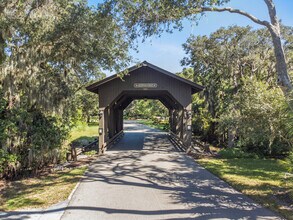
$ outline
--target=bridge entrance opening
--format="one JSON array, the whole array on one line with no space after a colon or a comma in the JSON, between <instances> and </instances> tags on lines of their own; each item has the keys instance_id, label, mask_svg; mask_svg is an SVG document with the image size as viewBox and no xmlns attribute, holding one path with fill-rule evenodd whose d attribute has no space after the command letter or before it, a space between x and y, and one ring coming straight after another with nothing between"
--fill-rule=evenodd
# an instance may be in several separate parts
<instances>
[{"instance_id":1,"label":"bridge entrance opening","mask_svg":"<svg viewBox=\"0 0 293 220\"><path fill-rule=\"evenodd\" d=\"M137 121L139 123L147 125L152 127L158 129L165 131L169 131L170 127L169 120L169 113L167 107L162 104L159 100L147 99L138 99L140 100L135 100L131 102L127 108L125 109L123 114L124 116L124 122L126 121L133 120Z\"/></svg>"},{"instance_id":2,"label":"bridge entrance opening","mask_svg":"<svg viewBox=\"0 0 293 220\"><path fill-rule=\"evenodd\" d=\"M185 146L189 147L191 143L192 127L191 128L192 110L192 95L201 91L203 87L195 83L180 77L147 62L144 62L128 69L128 74L121 79L118 74L106 78L87 87L87 90L99 94L99 148L102 154L106 149L123 131L124 110L135 100L157 100L165 106L168 112L170 126L169 131L179 139L180 139Z\"/></svg>"}]
</instances>

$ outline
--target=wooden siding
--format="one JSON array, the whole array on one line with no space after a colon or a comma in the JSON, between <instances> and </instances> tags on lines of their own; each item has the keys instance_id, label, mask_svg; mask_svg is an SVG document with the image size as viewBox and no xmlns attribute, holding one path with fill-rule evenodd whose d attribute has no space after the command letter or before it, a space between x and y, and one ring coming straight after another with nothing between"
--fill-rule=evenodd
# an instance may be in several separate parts
<instances>
[{"instance_id":1,"label":"wooden siding","mask_svg":"<svg viewBox=\"0 0 293 220\"><path fill-rule=\"evenodd\" d=\"M142 90L145 92L149 91L150 93L153 91L168 91L183 107L187 107L191 101L191 87L180 81L159 72L146 66L144 66L135 70L128 75L126 75L123 79L117 78L109 82L104 84L99 87L99 93L100 95L99 100L100 104L100 108L103 108L109 106L115 98L119 96L122 92L127 91L137 91L138 93ZM134 85L136 83L156 83L158 87L154 88L135 88Z\"/></svg>"}]
</instances>

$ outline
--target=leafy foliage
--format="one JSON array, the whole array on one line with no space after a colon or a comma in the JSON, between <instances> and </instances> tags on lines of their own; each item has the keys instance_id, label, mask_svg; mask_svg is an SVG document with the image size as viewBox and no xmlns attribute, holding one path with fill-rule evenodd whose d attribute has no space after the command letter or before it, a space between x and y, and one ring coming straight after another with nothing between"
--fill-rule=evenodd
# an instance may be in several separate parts
<instances>
[{"instance_id":1,"label":"leafy foliage","mask_svg":"<svg viewBox=\"0 0 293 220\"><path fill-rule=\"evenodd\" d=\"M181 30L183 27L182 23L184 19L189 19L198 22L200 17L206 12L227 12L234 13L247 18L259 25L262 25L270 36L269 41L274 49L273 52L276 63L275 68L274 75L277 79L277 82L284 95L288 99L287 102L293 110L292 94L293 88L286 62L286 57L284 52L283 43L281 39L281 25L278 18L273 0L264 0L264 2L267 7L269 20L263 20L243 10L230 7L221 7L230 2L230 0L182 0L175 1L163 0L159 1L155 0L139 0L135 1L127 0L106 0L103 6L104 12L113 15L126 27L127 31L131 33L131 38L143 37L144 38L154 35L159 35L164 31L171 32L175 29ZM235 32L235 34L239 34L239 32Z\"/></svg>"},{"instance_id":2,"label":"leafy foliage","mask_svg":"<svg viewBox=\"0 0 293 220\"><path fill-rule=\"evenodd\" d=\"M288 170L288 172L293 172L293 152L291 152L286 159L288 163L290 166ZM292 194L293 196L293 191Z\"/></svg>"},{"instance_id":3,"label":"leafy foliage","mask_svg":"<svg viewBox=\"0 0 293 220\"><path fill-rule=\"evenodd\" d=\"M8 152L3 150L4 149L0 149L0 173L3 173L5 170L6 169L12 165L13 166L15 166L15 164L17 161L17 155L13 154L9 154Z\"/></svg>"},{"instance_id":4,"label":"leafy foliage","mask_svg":"<svg viewBox=\"0 0 293 220\"><path fill-rule=\"evenodd\" d=\"M153 0L146 0L148 1L140 0L135 1L127 0L107 0L104 4L104 8L105 12L113 14L117 17L132 34L133 39L139 36L146 37L151 36L155 34L157 35L161 34L165 30L171 33L173 29L177 29L181 30L183 28L182 23L183 18L196 19L196 14L200 14L200 11L196 11L196 9L206 6L219 6L225 4L231 0L196 0L198 1L190 0L159 0L161 1Z\"/></svg>"},{"instance_id":5,"label":"leafy foliage","mask_svg":"<svg viewBox=\"0 0 293 220\"><path fill-rule=\"evenodd\" d=\"M228 149L223 149L219 151L219 156L220 154L221 158L225 159L242 158L258 159L258 155L254 153L248 153L244 151L239 148L226 148Z\"/></svg>"},{"instance_id":6,"label":"leafy foliage","mask_svg":"<svg viewBox=\"0 0 293 220\"><path fill-rule=\"evenodd\" d=\"M11 169L6 171L5 175L11 177L24 170L37 170L49 163L54 163L62 157L62 145L67 136L70 129L80 120L88 119L97 112L97 99L92 95L85 92L84 86L91 81L103 78L102 69L119 70L126 66L129 60L127 53L130 45L127 35L111 15L104 14L100 9L88 7L86 1L81 0L23 1L8 0L0 2L0 89L1 93L0 102L0 116L1 120L0 131L0 146L5 154L17 155L17 164Z\"/></svg>"},{"instance_id":7,"label":"leafy foliage","mask_svg":"<svg viewBox=\"0 0 293 220\"><path fill-rule=\"evenodd\" d=\"M219 145L231 147L236 146L247 152L254 152L260 155L272 156L285 155L292 150L293 140L292 132L293 128L292 112L289 107L281 91L277 86L274 71L275 61L270 41L269 33L265 30L253 30L249 27L243 27L233 26L226 29L222 28L208 36L193 36L188 39L187 43L183 45L189 57L183 59L182 64L187 65L191 65L194 69L185 69L180 75L200 83L207 86L203 93L193 98L193 107L196 114L193 120L194 134L204 139ZM293 58L288 49L293 42L289 35L293 29L289 27L283 27L285 47L289 57L288 62L291 71L292 68L291 62Z\"/></svg>"},{"instance_id":8,"label":"leafy foliage","mask_svg":"<svg viewBox=\"0 0 293 220\"><path fill-rule=\"evenodd\" d=\"M160 101L156 100L134 100L127 108L125 111L125 116L128 118L133 118L138 119L136 118L147 119L151 119L155 120L159 117L164 118L168 117L168 111L166 108Z\"/></svg>"},{"instance_id":9,"label":"leafy foliage","mask_svg":"<svg viewBox=\"0 0 293 220\"><path fill-rule=\"evenodd\" d=\"M134 100L125 110L125 117L128 119L145 119L147 120L142 120L141 123L160 129L165 130L169 130L168 110L160 101L156 100Z\"/></svg>"}]
</instances>

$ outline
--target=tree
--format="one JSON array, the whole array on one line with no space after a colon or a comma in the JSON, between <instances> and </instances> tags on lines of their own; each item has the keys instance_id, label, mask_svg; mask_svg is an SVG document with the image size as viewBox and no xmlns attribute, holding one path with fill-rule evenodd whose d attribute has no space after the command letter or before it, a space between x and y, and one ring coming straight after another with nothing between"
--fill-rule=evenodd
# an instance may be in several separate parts
<instances>
[{"instance_id":1,"label":"tree","mask_svg":"<svg viewBox=\"0 0 293 220\"><path fill-rule=\"evenodd\" d=\"M15 4L13 8L9 3L5 11L4 16L1 22L2 38L5 39L4 50L5 62L1 66L1 78L3 90L10 101L10 105L13 105L12 100L16 98L20 93L24 94L30 106L36 105L50 111L58 109L61 102L70 96L88 82L98 77L102 69L108 69L113 68L118 69L126 66L126 62L128 58L127 53L129 44L125 39L125 35L115 22L111 16L107 16L97 10L91 9L83 1L79 2L71 0L63 1L59 0L49 1L10 1ZM52 87L53 83L57 88Z\"/></svg>"},{"instance_id":2,"label":"tree","mask_svg":"<svg viewBox=\"0 0 293 220\"><path fill-rule=\"evenodd\" d=\"M135 100L125 109L125 113L127 117L132 118L138 118L143 117L143 119L153 119L158 117L165 118L168 116L168 111L166 108L160 101L156 100Z\"/></svg>"},{"instance_id":3,"label":"tree","mask_svg":"<svg viewBox=\"0 0 293 220\"><path fill-rule=\"evenodd\" d=\"M8 0L0 2L0 134L0 147L8 158L17 158L12 169L5 169L7 174L13 173L16 167L18 171L22 169L38 169L53 161L54 152L61 152L62 144L72 126L79 107L77 95L83 92L82 90L87 83L102 76L101 69L118 70L124 68L127 64L129 59L128 55L129 41L126 34L116 22L112 16L94 8L88 7L86 1L82 0Z\"/></svg>"},{"instance_id":4,"label":"tree","mask_svg":"<svg viewBox=\"0 0 293 220\"><path fill-rule=\"evenodd\" d=\"M188 56L183 59L182 64L194 67L193 68L184 70L180 75L184 77L204 84L206 88L203 93L196 95L193 99L193 108L195 112L193 120L193 126L196 135L203 139L221 146L235 147L236 146L240 147L247 151L257 152L260 154L273 156L285 154L292 150L293 137L292 133L293 129L292 113L289 109L281 90L277 87L274 78L274 70L275 58L269 31L265 29L261 29L253 31L251 27L243 27L234 26L227 28L221 28L209 36L191 36L183 46ZM288 66L292 71L292 65L293 57L291 51L287 48L291 48L293 41L291 35L292 31L292 27L282 27L282 40L288 60Z\"/></svg>"},{"instance_id":5,"label":"tree","mask_svg":"<svg viewBox=\"0 0 293 220\"><path fill-rule=\"evenodd\" d=\"M267 6L270 19L269 21L259 19L255 16L239 9L236 9L228 7L220 7L231 1L229 0L178 0L174 1L166 0L139 0L134 2L130 0L107 0L105 9L113 9L123 20L126 26L133 31L134 30L138 29L138 31L133 33L134 37L141 34L146 37L155 34L160 34L163 30L172 31L172 28L182 29L182 18L198 19L198 15L201 15L206 12L226 12L235 13L248 18L257 24L266 27L270 33L274 48L274 52L276 59L276 68L278 83L284 94L288 99L291 104L291 108L293 108L293 104L290 98L290 94L292 91L292 83L289 76L284 51L281 40L281 32L280 23L278 19L275 6L273 0L263 0Z\"/></svg>"}]
</instances>

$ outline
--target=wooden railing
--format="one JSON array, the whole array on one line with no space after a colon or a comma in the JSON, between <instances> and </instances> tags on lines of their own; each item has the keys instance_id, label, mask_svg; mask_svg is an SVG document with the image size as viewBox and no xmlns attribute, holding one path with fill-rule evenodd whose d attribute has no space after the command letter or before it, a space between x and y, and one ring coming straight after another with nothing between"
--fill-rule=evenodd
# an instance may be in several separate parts
<instances>
[{"instance_id":1,"label":"wooden railing","mask_svg":"<svg viewBox=\"0 0 293 220\"><path fill-rule=\"evenodd\" d=\"M187 147L179 137L174 133L170 131L169 134L169 138L171 142L178 150L183 152L187 152L188 154L192 152L195 153L211 153L210 148L209 150L209 145L207 144L202 143L197 140L193 138L192 141L191 146Z\"/></svg>"},{"instance_id":2,"label":"wooden railing","mask_svg":"<svg viewBox=\"0 0 293 220\"><path fill-rule=\"evenodd\" d=\"M68 152L67 157L67 161L72 160L76 161L77 160L77 156L85 152L92 150L97 150L97 152L99 152L98 139L96 139L96 140L86 145L78 146L71 146L70 152Z\"/></svg>"},{"instance_id":3,"label":"wooden railing","mask_svg":"<svg viewBox=\"0 0 293 220\"><path fill-rule=\"evenodd\" d=\"M188 149L187 148L184 144L182 140L174 133L171 131L169 131L169 138L171 142L177 149L178 150L182 152L184 152Z\"/></svg>"},{"instance_id":4,"label":"wooden railing","mask_svg":"<svg viewBox=\"0 0 293 220\"><path fill-rule=\"evenodd\" d=\"M195 138L193 136L192 141L193 144L192 145L194 148L195 149L199 152L201 153L205 152L203 153L212 153L209 146L211 146L207 143L201 142Z\"/></svg>"},{"instance_id":5,"label":"wooden railing","mask_svg":"<svg viewBox=\"0 0 293 220\"><path fill-rule=\"evenodd\" d=\"M105 150L109 149L116 143L121 139L124 134L123 130L122 130L119 132L107 141L106 140L104 147L105 145Z\"/></svg>"}]
</instances>

